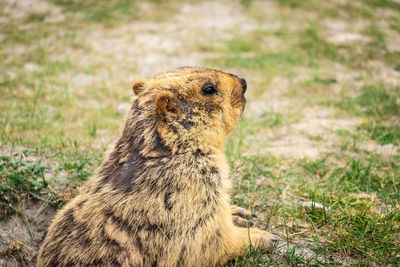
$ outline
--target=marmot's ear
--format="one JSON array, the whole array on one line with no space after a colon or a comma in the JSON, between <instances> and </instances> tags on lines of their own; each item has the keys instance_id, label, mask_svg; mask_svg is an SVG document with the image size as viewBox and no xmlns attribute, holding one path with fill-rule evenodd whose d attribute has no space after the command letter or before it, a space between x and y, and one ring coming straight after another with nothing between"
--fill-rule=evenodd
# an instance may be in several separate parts
<instances>
[{"instance_id":1,"label":"marmot's ear","mask_svg":"<svg viewBox=\"0 0 400 267\"><path fill-rule=\"evenodd\" d=\"M176 98L174 94L168 91L162 91L157 94L155 101L156 108L158 114L177 114L179 110L178 109L178 103Z\"/></svg>"},{"instance_id":2,"label":"marmot's ear","mask_svg":"<svg viewBox=\"0 0 400 267\"><path fill-rule=\"evenodd\" d=\"M144 85L146 81L146 79L141 79L133 83L132 88L133 92L134 90L135 95L137 95L144 90Z\"/></svg>"}]
</instances>

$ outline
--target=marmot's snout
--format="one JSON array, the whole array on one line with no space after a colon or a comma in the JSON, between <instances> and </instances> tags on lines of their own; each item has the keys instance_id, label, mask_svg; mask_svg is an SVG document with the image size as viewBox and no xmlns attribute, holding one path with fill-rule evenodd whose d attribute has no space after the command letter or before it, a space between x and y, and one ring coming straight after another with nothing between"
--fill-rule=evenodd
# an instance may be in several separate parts
<instances>
[{"instance_id":1,"label":"marmot's snout","mask_svg":"<svg viewBox=\"0 0 400 267\"><path fill-rule=\"evenodd\" d=\"M242 86L242 90L243 94L246 92L247 88L247 84L245 79L241 78L239 78L239 80Z\"/></svg>"}]
</instances>

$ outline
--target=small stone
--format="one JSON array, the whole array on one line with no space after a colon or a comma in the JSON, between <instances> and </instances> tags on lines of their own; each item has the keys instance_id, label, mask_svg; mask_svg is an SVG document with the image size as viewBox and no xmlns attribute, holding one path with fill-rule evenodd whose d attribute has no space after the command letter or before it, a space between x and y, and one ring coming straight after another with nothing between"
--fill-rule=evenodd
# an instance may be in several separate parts
<instances>
[{"instance_id":1,"label":"small stone","mask_svg":"<svg viewBox=\"0 0 400 267\"><path fill-rule=\"evenodd\" d=\"M365 36L355 33L350 33L342 32L344 33L339 33L329 36L327 39L328 42L338 45L351 43L360 41L363 42L370 42L371 40L369 37Z\"/></svg>"},{"instance_id":2,"label":"small stone","mask_svg":"<svg viewBox=\"0 0 400 267\"><path fill-rule=\"evenodd\" d=\"M314 208L315 209L323 210L326 210L326 207L325 206L321 204L316 202L311 202L312 201L308 202L303 202L302 205L303 209L308 210L306 211L310 211Z\"/></svg>"},{"instance_id":3,"label":"small stone","mask_svg":"<svg viewBox=\"0 0 400 267\"><path fill-rule=\"evenodd\" d=\"M25 71L29 72L33 72L38 70L39 69L39 65L38 65L35 63L31 62L27 62L26 64L25 62L24 69Z\"/></svg>"},{"instance_id":4,"label":"small stone","mask_svg":"<svg viewBox=\"0 0 400 267\"><path fill-rule=\"evenodd\" d=\"M58 14L56 15L51 16L47 17L46 16L45 22L50 23L57 24L55 23L60 23L65 21L65 16L62 14Z\"/></svg>"}]
</instances>

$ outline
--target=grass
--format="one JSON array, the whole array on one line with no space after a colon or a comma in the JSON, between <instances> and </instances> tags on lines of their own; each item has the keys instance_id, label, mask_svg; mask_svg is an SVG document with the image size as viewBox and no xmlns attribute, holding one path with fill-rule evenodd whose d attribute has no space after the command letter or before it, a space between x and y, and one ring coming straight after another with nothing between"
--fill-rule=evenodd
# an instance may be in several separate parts
<instances>
[{"instance_id":1,"label":"grass","mask_svg":"<svg viewBox=\"0 0 400 267\"><path fill-rule=\"evenodd\" d=\"M88 1L83 2L70 0L55 0L54 3L59 6L63 7L63 11L67 14L71 12L73 16L76 12L81 12L83 16L82 22L93 23L101 23L107 26L111 26L115 24L132 20L139 18L139 10L138 5L136 1Z\"/></svg>"},{"instance_id":2,"label":"grass","mask_svg":"<svg viewBox=\"0 0 400 267\"><path fill-rule=\"evenodd\" d=\"M339 56L339 47L335 45L330 44L324 40L319 36L315 25L309 25L309 27L304 31L300 33L298 46L307 54L309 60L317 60L321 58L325 58L334 59Z\"/></svg>"},{"instance_id":3,"label":"grass","mask_svg":"<svg viewBox=\"0 0 400 267\"><path fill-rule=\"evenodd\" d=\"M27 197L40 195L42 191L47 189L48 184L44 177L44 172L46 165L42 162L37 162L31 163L23 160L21 157L13 158L6 156L1 156L0 161L1 182L0 191L1 198L0 199L1 206L0 213L3 219L14 213L15 209L11 206L16 203Z\"/></svg>"},{"instance_id":4,"label":"grass","mask_svg":"<svg viewBox=\"0 0 400 267\"><path fill-rule=\"evenodd\" d=\"M333 265L345 262L356 264L380 264L387 266L399 263L399 242L400 226L399 205L400 201L399 156L384 160L377 154L363 151L348 145L346 150L314 160L304 159L297 160L284 169L280 168L282 161L272 156L263 157L257 156L248 157L233 155L229 149L227 154L238 159L231 164L233 168L238 166L242 178L237 181L232 194L234 203L241 206L254 208L256 212L261 212L269 215L263 222L267 230L273 228L284 240L280 245L286 252L282 265L312 264ZM255 260L259 264L270 264L279 260L270 254L268 259L261 257L256 253L241 261ZM304 209L299 199L323 204L327 209ZM312 242L304 244L301 233L306 233L303 237L312 237ZM306 249L309 253L296 253L296 249ZM282 223L282 217L289 221ZM290 191L290 197L284 193ZM295 221L298 225L288 222Z\"/></svg>"},{"instance_id":5,"label":"grass","mask_svg":"<svg viewBox=\"0 0 400 267\"><path fill-rule=\"evenodd\" d=\"M361 96L353 97L342 96L342 99L336 104L342 109L351 114L364 117L366 121L357 128L366 133L366 135L375 140L381 145L394 144L398 144L400 135L399 130L400 125L398 119L398 111L400 108L399 100L400 94L400 87L386 87L381 84L363 86Z\"/></svg>"},{"instance_id":6,"label":"grass","mask_svg":"<svg viewBox=\"0 0 400 267\"><path fill-rule=\"evenodd\" d=\"M398 145L400 142L400 127L397 125L391 126L387 126L381 123L371 122L367 122L360 125L359 129L363 130L367 131L366 132L370 137L371 138L375 140L381 145L393 144Z\"/></svg>"},{"instance_id":7,"label":"grass","mask_svg":"<svg viewBox=\"0 0 400 267\"><path fill-rule=\"evenodd\" d=\"M16 212L20 214L22 210L21 205L26 199L39 199L57 208L61 206L76 193L76 187L83 183L93 172L99 163L107 145L111 138L105 143L95 144L96 140L107 132L107 136L112 136L111 131L117 132L121 116L116 110L116 105L129 98L118 91L110 90L110 85L101 80L83 88L71 88L71 79L80 74L91 75L103 66L95 63L80 65L65 50L86 52L87 48L78 38L75 32L83 26L89 28L99 26L110 28L136 20L140 17L138 3L130 1L88 1L84 3L60 0L62 1L50 1L49 5L59 9L64 18L61 22L51 23L47 19L52 16L51 10L28 12L20 17L7 13L7 5L0 4L0 13L4 19L1 23L0 32L0 87L3 93L0 103L1 198L1 220L4 221ZM45 171L52 173L50 180L45 179ZM2 154L10 149L18 154ZM26 160L27 156L36 158ZM66 178L64 182L57 182Z\"/></svg>"},{"instance_id":8,"label":"grass","mask_svg":"<svg viewBox=\"0 0 400 267\"><path fill-rule=\"evenodd\" d=\"M339 17L343 17L347 19L358 18L364 18L371 19L374 15L374 10L378 8L385 8L392 9L396 11L400 10L400 4L394 1L388 0L363 0L355 2L346 2L338 3L334 5L325 5L321 6L318 1L313 0L311 1L304 2L293 0L279 0L278 2L283 6L288 6L292 8L298 9L311 10L317 10L322 11L320 16ZM342 12L338 12L338 8L342 8Z\"/></svg>"},{"instance_id":9,"label":"grass","mask_svg":"<svg viewBox=\"0 0 400 267\"><path fill-rule=\"evenodd\" d=\"M283 53L268 53L264 54L259 54L256 56L235 56L218 60L218 58L211 63L214 64L221 65L225 67L240 66L238 67L249 69L258 69L262 68L264 69L269 67L271 68L282 65L297 65L301 62L301 58Z\"/></svg>"},{"instance_id":10,"label":"grass","mask_svg":"<svg viewBox=\"0 0 400 267\"><path fill-rule=\"evenodd\" d=\"M34 199L42 201L56 208L61 207L69 197L70 192L76 192L76 187L86 180L92 174L94 166L98 164L99 159L94 155L89 156L89 154L82 151L70 151L69 154L66 150L61 154L55 154L51 155L48 150L41 152L27 149L22 147L17 147L10 153L5 153L1 155L0 162L0 204L0 220L4 221L16 212L20 214L22 211L21 204L27 199ZM57 180L64 177L68 179L64 182ZM8 149L2 145L0 148ZM41 160L42 156L46 160Z\"/></svg>"},{"instance_id":11,"label":"grass","mask_svg":"<svg viewBox=\"0 0 400 267\"><path fill-rule=\"evenodd\" d=\"M305 101L307 107L322 103L329 107L340 108L337 116L358 117L363 121L350 131L337 131L340 141L337 145L337 150L326 152L315 159L303 158L293 160L283 159L264 152L252 151L256 146L250 144L255 134L259 139L266 130L273 131L291 123L273 123L269 120L263 121L262 117L246 118L228 141L226 149L234 177L241 177L236 180L232 194L233 202L240 206L252 208L257 212L266 215L261 225L277 234L284 240L269 254L253 251L248 255L233 262L228 266L262 266L269 265L292 266L329 266L342 265L365 266L375 265L384 266L397 266L400 262L400 222L399 218L400 188L399 148L399 101L400 91L398 86L388 85L383 80L373 81L360 73L372 71L365 63L371 60L378 60L395 71L398 55L386 49L387 36L372 15L371 8L398 8L386 2L363 2L363 6L350 8L339 14L328 6L318 7L315 2L279 1L281 5L300 10L314 11L319 9L317 16L320 21L324 16L336 19L354 15L369 19L370 24L361 33L371 38L371 42L337 45L327 42L323 34L324 26L318 21L310 20L305 28L296 32L286 29L268 32L258 31L248 38L240 38L227 41L222 56L205 62L225 67L240 67L265 79L264 83L256 84L256 99L260 92L268 97L268 85L274 76L283 75L297 87L286 97L294 97L297 102ZM323 71L337 64L342 64L351 71L359 72L354 79L344 83L334 74ZM369 139L380 145L394 145L394 154L388 157L366 149L364 144ZM273 49L260 45L261 36L278 36L286 42L281 48ZM299 82L295 80L299 68L308 68L310 78ZM322 204L326 209L311 208L307 210L302 204L308 201ZM272 141L265 139L256 141L258 146L267 146ZM315 142L322 143L326 140L323 136L310 137ZM351 87L358 81L364 84L356 91ZM332 92L339 84L342 88L340 95Z\"/></svg>"},{"instance_id":12,"label":"grass","mask_svg":"<svg viewBox=\"0 0 400 267\"><path fill-rule=\"evenodd\" d=\"M0 102L0 218L3 222L15 213L22 218L29 230L29 220L24 213L24 203L31 198L58 209L76 194L77 188L92 175L102 160L106 146L114 140L122 120L117 105L130 100L130 83L149 67L169 66L180 55L204 54L203 65L243 75L248 81L248 112L236 130L229 136L225 148L231 168L233 187L231 195L233 204L252 209L261 216L255 224L278 235L282 241L269 253L258 251L251 247L244 257L233 260L227 266L398 266L400 262L400 166L400 119L400 88L398 82L400 53L388 45L399 34L400 24L398 13L400 6L396 1L367 0L340 2L278 0L266 8L254 0L231 4L245 19L230 28L205 30L200 27L194 41L189 38L190 34L175 34L188 27L180 22L179 12L191 10L193 2L150 1L144 4L137 1L87 1L55 0L47 2L53 7L44 11L28 11L20 17L11 14L5 3L0 3L0 88L2 95ZM268 153L268 149L296 135L301 135L315 148L326 148L317 156L293 157ZM323 120L330 124L347 119L356 119L356 123L342 129L318 129L313 125L299 132L293 125ZM336 43L327 38L339 32L359 34L365 41ZM131 52L137 49L146 56L148 51L166 56L169 60L160 59L155 66ZM173 34L174 42L185 44L174 52L163 50ZM50 22L55 9L59 10L61 21ZM153 44L154 35L161 35L162 43ZM255 25L254 29L242 30L246 23ZM263 110L254 114L249 111L255 106ZM24 259L24 251L18 247L19 258ZM392 153L380 152L382 148L392 148ZM143 46L143 35L150 40ZM332 30L332 20L339 29Z\"/></svg>"}]
</instances>

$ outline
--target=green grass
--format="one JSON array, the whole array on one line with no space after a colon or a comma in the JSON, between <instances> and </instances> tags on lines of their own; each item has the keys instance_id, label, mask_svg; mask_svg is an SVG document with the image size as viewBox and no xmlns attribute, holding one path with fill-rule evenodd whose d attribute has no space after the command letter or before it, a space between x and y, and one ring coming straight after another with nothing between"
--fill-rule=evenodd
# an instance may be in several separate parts
<instances>
[{"instance_id":1,"label":"green grass","mask_svg":"<svg viewBox=\"0 0 400 267\"><path fill-rule=\"evenodd\" d=\"M396 10L400 10L400 5L398 2L390 0L363 0L362 2L368 6L374 8L380 8L378 7L385 8L392 8Z\"/></svg>"},{"instance_id":2,"label":"green grass","mask_svg":"<svg viewBox=\"0 0 400 267\"><path fill-rule=\"evenodd\" d=\"M365 85L355 97L342 96L336 104L347 115L362 117L366 121L352 131L336 131L341 140L338 151L325 153L314 159L307 158L288 161L269 154L260 155L255 151L249 155L247 140L252 135L260 136L261 129L279 127L283 124L271 124L271 120L264 121L260 118L246 118L228 141L226 148L234 176L241 175L236 181L232 195L233 203L240 206L251 208L257 213L266 214L261 223L267 229L279 234L282 240L277 248L268 254L255 251L231 264L230 266L273 264L283 266L309 265L314 266L330 266L348 264L359 266L379 265L384 266L397 266L400 262L399 252L400 220L400 153L385 157L379 154L364 149L362 145L368 137L381 145L398 144L399 93L396 87L385 86L381 84ZM307 86L327 86L338 82L316 76ZM303 201L311 201L324 205L326 209L306 209L302 207ZM324 137L316 136L319 141Z\"/></svg>"},{"instance_id":3,"label":"green grass","mask_svg":"<svg viewBox=\"0 0 400 267\"><path fill-rule=\"evenodd\" d=\"M283 6L287 6L296 9L310 10L317 11L317 10L321 12L319 16L340 17L344 17L347 19L359 18L370 19L374 16L374 10L378 8L387 8L396 11L400 10L400 5L398 2L391 0L365 0L349 2L345 2L337 3L333 5L320 5L320 2L315 0L307 1L285 0L280 0L277 2ZM337 10L340 9L340 12Z\"/></svg>"},{"instance_id":4,"label":"green grass","mask_svg":"<svg viewBox=\"0 0 400 267\"><path fill-rule=\"evenodd\" d=\"M42 191L48 190L47 186L48 184L44 177L44 171L46 167L45 163L41 162L30 162L24 161L22 157L13 158L6 156L0 156L0 171L1 175L0 194L1 195L0 200L1 207L0 208L0 215L3 220L15 212L16 208L12 206L25 198L40 195Z\"/></svg>"},{"instance_id":5,"label":"green grass","mask_svg":"<svg viewBox=\"0 0 400 267\"><path fill-rule=\"evenodd\" d=\"M342 109L348 113L363 117L367 119L357 128L361 131L365 132L367 136L375 140L381 145L392 144L399 144L400 132L400 123L398 119L398 116L400 108L400 87L386 87L381 84L364 86L360 95L356 97L348 97L343 95L341 100L336 104Z\"/></svg>"},{"instance_id":6,"label":"green grass","mask_svg":"<svg viewBox=\"0 0 400 267\"><path fill-rule=\"evenodd\" d=\"M366 131L367 135L371 138L375 140L381 145L393 144L396 145L400 144L400 126L396 125L387 126L381 123L371 122L366 122L362 124L361 124L359 128L360 129Z\"/></svg>"},{"instance_id":7,"label":"green grass","mask_svg":"<svg viewBox=\"0 0 400 267\"><path fill-rule=\"evenodd\" d=\"M73 149L67 151L66 149L61 153L51 154L50 151L35 151L20 147L13 148L14 153L1 155L0 162L0 220L4 221L16 212L21 214L22 210L20 205L27 199L34 199L42 201L57 208L61 207L71 196L66 196L76 191L76 187L80 185L90 177L99 161L98 155L93 152ZM58 179L63 177L67 178L64 182L60 183ZM7 149L4 145L0 145L0 149ZM77 143L72 146L76 147ZM45 157L45 160L40 159ZM46 178L46 171L48 174Z\"/></svg>"},{"instance_id":8,"label":"green grass","mask_svg":"<svg viewBox=\"0 0 400 267\"><path fill-rule=\"evenodd\" d=\"M339 47L328 43L319 36L315 25L310 25L307 29L299 34L299 41L298 45L307 55L309 60L317 60L323 58L334 59L338 59L339 53Z\"/></svg>"},{"instance_id":9,"label":"green grass","mask_svg":"<svg viewBox=\"0 0 400 267\"><path fill-rule=\"evenodd\" d=\"M53 2L58 5L61 6L66 14L71 13L73 14L79 12L83 15L83 21L90 23L102 23L108 26L116 25L116 23L121 22L125 22L133 20L139 18L139 9L137 1L130 1L126 0L122 1L91 1L93 0L83 2L79 1L67 0L54 0Z\"/></svg>"},{"instance_id":10,"label":"green grass","mask_svg":"<svg viewBox=\"0 0 400 267\"><path fill-rule=\"evenodd\" d=\"M231 163L235 167L240 162L238 170L242 178L235 184L233 194L233 203L245 207L252 207L256 211L269 216L262 221L267 230L272 228L285 238L285 232L289 232L288 236L301 232L308 233L302 237L311 236L313 241L308 244L304 245L299 238L291 238L281 241L280 246L288 246L297 243L298 248L306 248L314 253L301 255L294 253L295 246L286 251L286 256L283 261L273 256L273 252L267 256L271 259L260 258L257 253L243 259L242 262L255 259L257 263L279 261L281 265L312 264L324 264L329 265L337 263L347 257L352 259L354 264L376 264L384 266L400 263L399 252L400 218L399 214L400 194L400 176L399 156L385 160L376 154L359 150L357 155L353 154L354 146L335 154L327 154L323 158L314 160L304 159L296 161L281 171L277 171L283 162L272 156L263 157L257 156L248 157L244 156L239 157L235 156L228 150L228 155L239 159ZM319 203L325 206L327 210L322 210L315 208L308 210L301 208L301 201L295 201L301 198ZM290 192L290 197L283 198L285 190ZM292 224L293 221L300 223L300 227ZM286 218L286 222L282 223L282 218Z\"/></svg>"},{"instance_id":11,"label":"green grass","mask_svg":"<svg viewBox=\"0 0 400 267\"><path fill-rule=\"evenodd\" d=\"M24 219L23 204L27 199L36 199L58 208L76 194L76 188L90 176L98 165L105 150L107 143L91 147L100 134L107 130L117 131L121 116L116 110L116 106L125 96L108 88L103 81L89 86L82 92L70 88L68 79L82 73L89 75L94 72L92 65L78 66L64 50L69 49L73 51L88 49L76 40L76 30L82 27L91 27L99 24L111 27L123 22L127 22L138 19L138 5L133 2L106 1L102 2L92 1L81 3L74 1L54 1L53 3L60 6L65 19L62 24L46 22L49 13L28 13L22 18L13 17L4 12L4 6L0 5L0 14L5 18L0 27L0 48L0 86L2 93L0 104L0 151L12 149L16 154L1 154L1 186L0 190L1 200L0 212L1 220L7 220L12 214L17 213ZM112 99L99 107L88 107L87 101L101 101ZM50 172L49 178L45 178L44 172ZM14 51L14 47L20 47L19 53ZM26 68L30 63L32 70ZM70 77L63 80L61 76Z\"/></svg>"},{"instance_id":12,"label":"green grass","mask_svg":"<svg viewBox=\"0 0 400 267\"><path fill-rule=\"evenodd\" d=\"M220 59L215 59L211 62L212 64L221 65L225 67L229 67L236 66L243 68L250 69L266 69L270 68L272 70L282 66L282 67L289 65L293 66L294 65L299 65L301 62L301 57L284 53L267 53L265 54L259 54L255 56L234 56L226 58Z\"/></svg>"},{"instance_id":13,"label":"green grass","mask_svg":"<svg viewBox=\"0 0 400 267\"><path fill-rule=\"evenodd\" d=\"M355 104L363 108L362 112L369 116L373 116L379 118L386 118L389 116L393 116L397 115L400 107L400 103L397 102L400 96L400 87L388 88L378 84L379 85L365 86L362 95L355 99Z\"/></svg>"}]
</instances>

